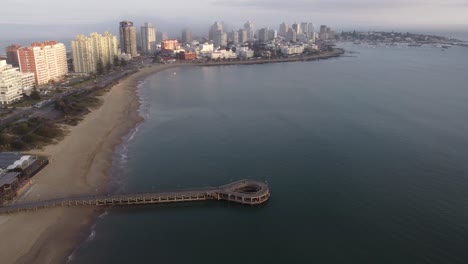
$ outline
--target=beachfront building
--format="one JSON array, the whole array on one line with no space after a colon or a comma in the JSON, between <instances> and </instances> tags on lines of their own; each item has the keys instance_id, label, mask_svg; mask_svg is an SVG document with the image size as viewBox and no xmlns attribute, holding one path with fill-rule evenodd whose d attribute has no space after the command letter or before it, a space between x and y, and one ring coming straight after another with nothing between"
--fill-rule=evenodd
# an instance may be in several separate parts
<instances>
[{"instance_id":1,"label":"beachfront building","mask_svg":"<svg viewBox=\"0 0 468 264\"><path fill-rule=\"evenodd\" d=\"M34 73L36 85L46 84L51 81L56 81L62 79L68 72L68 68L65 45L63 43L59 43L55 41L46 41L41 43L33 43L28 47L22 47L17 50L20 69L22 73Z\"/></svg>"},{"instance_id":2,"label":"beachfront building","mask_svg":"<svg viewBox=\"0 0 468 264\"><path fill-rule=\"evenodd\" d=\"M211 53L215 52L214 51L214 45L211 43L203 43L198 45L196 50L197 56L197 57L201 58L202 57L211 57Z\"/></svg>"},{"instance_id":3,"label":"beachfront building","mask_svg":"<svg viewBox=\"0 0 468 264\"><path fill-rule=\"evenodd\" d=\"M18 56L17 52L20 47L21 49L21 45L17 44L14 44L7 47L6 48L6 53L7 57L6 62L14 67L19 67L19 63Z\"/></svg>"},{"instance_id":4,"label":"beachfront building","mask_svg":"<svg viewBox=\"0 0 468 264\"><path fill-rule=\"evenodd\" d=\"M145 23L143 27L142 25L140 32L141 31L140 35L141 39L141 49L144 54L152 54L157 51L156 50L156 30L154 26L150 23Z\"/></svg>"},{"instance_id":5,"label":"beachfront building","mask_svg":"<svg viewBox=\"0 0 468 264\"><path fill-rule=\"evenodd\" d=\"M0 104L4 105L12 103L19 100L23 97L23 94L29 94L33 88L35 83L34 73L21 73L18 68L14 67L6 62L5 60L0 60Z\"/></svg>"},{"instance_id":6,"label":"beachfront building","mask_svg":"<svg viewBox=\"0 0 468 264\"><path fill-rule=\"evenodd\" d=\"M161 45L161 49L164 50L175 50L179 49L179 45L180 46L177 40L164 40L166 41L162 41Z\"/></svg>"},{"instance_id":7,"label":"beachfront building","mask_svg":"<svg viewBox=\"0 0 468 264\"><path fill-rule=\"evenodd\" d=\"M287 55L302 54L304 51L305 46L303 45L286 45L280 47L281 52L283 55Z\"/></svg>"},{"instance_id":8,"label":"beachfront building","mask_svg":"<svg viewBox=\"0 0 468 264\"><path fill-rule=\"evenodd\" d=\"M87 73L96 72L96 68L99 61L103 63L104 66L108 64L113 64L114 58L118 53L118 46L117 37L107 32L103 34L95 33L91 33L89 37L79 34L71 44L73 61L74 72L79 73Z\"/></svg>"},{"instance_id":9,"label":"beachfront building","mask_svg":"<svg viewBox=\"0 0 468 264\"><path fill-rule=\"evenodd\" d=\"M136 30L131 21L121 21L120 24L119 33L120 31L120 48L122 53L130 54L132 58L138 56L137 49L137 43Z\"/></svg>"},{"instance_id":10,"label":"beachfront building","mask_svg":"<svg viewBox=\"0 0 468 264\"><path fill-rule=\"evenodd\" d=\"M254 51L250 49L248 48L250 47L238 47L236 50L236 54L238 58L246 58L244 59L252 58L254 55Z\"/></svg>"},{"instance_id":11,"label":"beachfront building","mask_svg":"<svg viewBox=\"0 0 468 264\"><path fill-rule=\"evenodd\" d=\"M0 152L0 203L10 199L17 195L24 193L31 184L31 178L44 167L49 163L48 158L29 155L22 155L21 153L13 152Z\"/></svg>"},{"instance_id":12,"label":"beachfront building","mask_svg":"<svg viewBox=\"0 0 468 264\"><path fill-rule=\"evenodd\" d=\"M211 59L215 60L216 59L236 59L237 57L236 53L230 50L228 51L224 49L220 49L222 50L217 50L211 53Z\"/></svg>"}]
</instances>

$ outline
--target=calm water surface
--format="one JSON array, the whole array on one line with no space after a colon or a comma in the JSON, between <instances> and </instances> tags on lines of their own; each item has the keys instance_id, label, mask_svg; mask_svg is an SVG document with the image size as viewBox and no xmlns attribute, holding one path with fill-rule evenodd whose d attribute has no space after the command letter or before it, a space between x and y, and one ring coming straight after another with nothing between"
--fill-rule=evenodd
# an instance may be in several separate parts
<instances>
[{"instance_id":1,"label":"calm water surface","mask_svg":"<svg viewBox=\"0 0 468 264\"><path fill-rule=\"evenodd\" d=\"M146 119L126 145L121 147L114 177L122 192L213 186L245 178L268 181L272 192L271 200L262 207L246 207L219 202L116 208L98 220L92 237L74 254L72 263L359 263L468 263L468 48L454 48L444 51L434 48L370 48L348 45L347 49L355 52L345 57L323 61L273 64L265 65L174 69L151 76L141 87L142 111Z\"/></svg>"}]
</instances>

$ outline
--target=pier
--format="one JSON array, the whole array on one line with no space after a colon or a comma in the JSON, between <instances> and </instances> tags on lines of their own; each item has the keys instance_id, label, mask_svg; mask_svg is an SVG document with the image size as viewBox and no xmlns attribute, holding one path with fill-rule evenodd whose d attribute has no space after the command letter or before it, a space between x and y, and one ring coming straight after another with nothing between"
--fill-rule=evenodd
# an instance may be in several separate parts
<instances>
[{"instance_id":1,"label":"pier","mask_svg":"<svg viewBox=\"0 0 468 264\"><path fill-rule=\"evenodd\" d=\"M255 205L263 203L269 199L270 195L269 189L267 183L251 180L242 180L218 187L210 187L198 189L172 191L166 192L145 193L135 194L122 194L94 196L72 197L22 203L18 203L0 207L0 214L5 214L23 211L31 211L48 208L60 207L83 206L115 206L132 205L155 204L182 202L188 202L212 200L220 200L247 205Z\"/></svg>"}]
</instances>

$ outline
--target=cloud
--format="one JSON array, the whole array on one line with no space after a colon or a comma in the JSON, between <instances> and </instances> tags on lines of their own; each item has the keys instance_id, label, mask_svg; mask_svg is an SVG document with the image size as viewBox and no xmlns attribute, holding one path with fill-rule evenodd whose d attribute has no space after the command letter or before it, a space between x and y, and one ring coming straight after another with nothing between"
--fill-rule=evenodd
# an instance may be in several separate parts
<instances>
[{"instance_id":1,"label":"cloud","mask_svg":"<svg viewBox=\"0 0 468 264\"><path fill-rule=\"evenodd\" d=\"M389 10L410 8L443 6L456 5L468 5L468 3L451 0L440 1L432 0L351 0L291 0L287 1L283 0L215 0L211 3L218 6L225 6L243 8L253 8L273 10L290 10L313 11L329 11L333 12L350 11Z\"/></svg>"}]
</instances>

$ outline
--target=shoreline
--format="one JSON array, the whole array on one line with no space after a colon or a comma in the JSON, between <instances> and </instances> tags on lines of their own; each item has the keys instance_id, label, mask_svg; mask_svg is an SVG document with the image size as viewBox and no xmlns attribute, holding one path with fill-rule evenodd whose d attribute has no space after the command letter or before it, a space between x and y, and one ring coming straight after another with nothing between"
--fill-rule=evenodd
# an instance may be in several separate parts
<instances>
[{"instance_id":1,"label":"shoreline","mask_svg":"<svg viewBox=\"0 0 468 264\"><path fill-rule=\"evenodd\" d=\"M34 183L22 200L48 199L73 195L94 194L105 191L111 178L110 174L114 168L114 159L118 147L125 143L127 137L145 119L140 115L141 100L138 90L138 85L148 77L168 69L189 66L214 66L259 64L326 59L342 55L345 51L340 49L330 53L316 55L306 58L295 57L286 59L247 61L219 62L200 64L177 63L171 64L153 64L119 80L119 84L113 87L100 98L104 101L101 106L91 111L77 126L69 128L69 133L64 139L54 145L50 145L41 150L31 151L34 153L49 156L51 163L34 177ZM88 208L58 208L42 211L0 216L0 234L5 237L11 237L11 243L0 245L0 254L4 263L64 263L89 236L90 226L102 212L102 209Z\"/></svg>"},{"instance_id":2,"label":"shoreline","mask_svg":"<svg viewBox=\"0 0 468 264\"><path fill-rule=\"evenodd\" d=\"M156 65L151 68L145 68L120 80L119 83L102 96L103 103L100 107L93 109L76 127L68 127L69 134L55 145L50 145L41 150L30 151L31 153L49 156L51 162L33 178L34 182L26 195L19 200L26 201L40 199L48 199L73 195L93 194L102 192L107 189L114 151L123 141L125 136L143 120L139 113L140 101L137 92L137 86L139 81L149 76L170 68L178 67L181 65ZM76 247L88 238L90 225L103 210L91 208L58 208L39 212L30 212L0 216L0 235L9 238L9 243L1 243L0 248L0 254L2 258L2 263L65 263Z\"/></svg>"}]
</instances>

